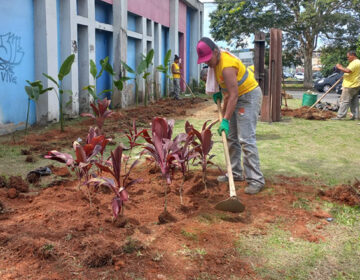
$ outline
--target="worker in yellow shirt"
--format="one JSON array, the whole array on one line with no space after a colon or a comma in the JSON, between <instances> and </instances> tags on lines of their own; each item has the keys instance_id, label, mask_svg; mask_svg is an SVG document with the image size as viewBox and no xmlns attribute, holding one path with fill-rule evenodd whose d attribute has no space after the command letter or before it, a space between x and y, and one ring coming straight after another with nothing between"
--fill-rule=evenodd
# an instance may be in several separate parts
<instances>
[{"instance_id":1,"label":"worker in yellow shirt","mask_svg":"<svg viewBox=\"0 0 360 280\"><path fill-rule=\"evenodd\" d=\"M209 38L203 36L197 44L198 64L204 63L214 70L215 78L221 89L221 92L214 93L213 97L215 104L224 97L223 112L224 117L220 125L218 132L225 131L228 139L229 151L234 180L239 181L246 180L248 185L245 189L245 193L250 194L256 194L264 188L265 182L263 175L260 169L260 164L256 142L256 126L259 113L262 96L261 90L254 76L253 72L248 70L239 58L224 50L220 50L216 44ZM218 177L218 181L222 182L227 181L227 175ZM211 78L208 75L207 79Z\"/></svg>"},{"instance_id":2,"label":"worker in yellow shirt","mask_svg":"<svg viewBox=\"0 0 360 280\"><path fill-rule=\"evenodd\" d=\"M179 100L180 98L180 80L181 76L180 67L180 60L179 56L175 55L173 65L172 63L171 69L173 81L174 93L174 99Z\"/></svg>"},{"instance_id":3,"label":"worker in yellow shirt","mask_svg":"<svg viewBox=\"0 0 360 280\"><path fill-rule=\"evenodd\" d=\"M350 63L346 68L339 64L335 67L344 73L342 86L343 88L342 93L340 99L340 106L336 117L331 120L340 120L346 118L346 114L350 106L351 112L353 115L351 119L358 120L359 118L359 104L360 82L360 61L357 57L355 51L349 51L347 54L347 58Z\"/></svg>"}]
</instances>

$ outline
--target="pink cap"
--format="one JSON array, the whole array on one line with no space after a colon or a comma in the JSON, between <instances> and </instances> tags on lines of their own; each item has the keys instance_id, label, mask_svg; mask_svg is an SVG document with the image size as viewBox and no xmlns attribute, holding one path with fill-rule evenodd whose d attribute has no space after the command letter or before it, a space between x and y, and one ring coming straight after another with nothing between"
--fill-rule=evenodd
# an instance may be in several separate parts
<instances>
[{"instance_id":1,"label":"pink cap","mask_svg":"<svg viewBox=\"0 0 360 280\"><path fill-rule=\"evenodd\" d=\"M206 42L200 40L198 43L196 48L198 56L198 60L197 62L198 64L206 62L210 60L212 56L212 50L209 45L205 43Z\"/></svg>"}]
</instances>

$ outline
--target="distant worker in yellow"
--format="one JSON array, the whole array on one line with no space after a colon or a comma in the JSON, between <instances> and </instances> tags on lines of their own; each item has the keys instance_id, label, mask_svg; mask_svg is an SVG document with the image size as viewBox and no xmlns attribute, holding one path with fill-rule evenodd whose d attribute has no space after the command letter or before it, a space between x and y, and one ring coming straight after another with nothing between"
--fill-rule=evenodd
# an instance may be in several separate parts
<instances>
[{"instance_id":1,"label":"distant worker in yellow","mask_svg":"<svg viewBox=\"0 0 360 280\"><path fill-rule=\"evenodd\" d=\"M171 69L173 81L174 93L174 98L175 100L179 100L180 98L180 84L181 72L180 59L178 55L175 55L173 65L172 63Z\"/></svg>"},{"instance_id":2,"label":"distant worker in yellow","mask_svg":"<svg viewBox=\"0 0 360 280\"><path fill-rule=\"evenodd\" d=\"M331 120L338 120L345 119L349 106L351 111L353 115L351 119L359 120L359 103L360 81L360 61L357 57L355 51L349 51L347 54L347 58L350 63L346 68L339 64L335 67L344 73L342 86L343 88L342 93L340 99L340 107L336 117Z\"/></svg>"}]
</instances>

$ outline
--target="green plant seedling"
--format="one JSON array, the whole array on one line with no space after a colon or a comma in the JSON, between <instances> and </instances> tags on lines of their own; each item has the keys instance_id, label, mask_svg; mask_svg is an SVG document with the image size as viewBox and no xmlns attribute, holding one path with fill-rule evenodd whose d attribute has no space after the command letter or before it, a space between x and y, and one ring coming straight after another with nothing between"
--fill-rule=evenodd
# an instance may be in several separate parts
<instances>
[{"instance_id":1,"label":"green plant seedling","mask_svg":"<svg viewBox=\"0 0 360 280\"><path fill-rule=\"evenodd\" d=\"M60 125L61 131L62 133L64 130L64 126L63 105L63 94L66 93L70 95L70 97L72 96L72 94L73 94L71 90L64 90L62 86L62 82L63 80L70 72L75 59L75 54L71 54L71 55L67 57L61 66L58 75L58 81L50 75L43 73L44 76L50 80L57 86L57 90L53 88L55 92L59 102ZM70 98L70 100L66 103L69 104L72 102L72 99Z\"/></svg>"}]
</instances>

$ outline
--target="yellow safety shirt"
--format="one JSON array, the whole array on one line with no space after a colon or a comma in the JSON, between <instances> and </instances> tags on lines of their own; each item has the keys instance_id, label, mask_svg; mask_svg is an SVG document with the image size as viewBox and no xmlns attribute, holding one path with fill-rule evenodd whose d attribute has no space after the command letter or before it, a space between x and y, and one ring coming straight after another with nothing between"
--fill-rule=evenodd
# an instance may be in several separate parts
<instances>
[{"instance_id":1,"label":"yellow safety shirt","mask_svg":"<svg viewBox=\"0 0 360 280\"><path fill-rule=\"evenodd\" d=\"M352 71L351 73L344 73L343 81L342 86L347 88L351 88L360 87L360 60L358 59L356 59L351 62L350 63L346 68Z\"/></svg>"},{"instance_id":2,"label":"yellow safety shirt","mask_svg":"<svg viewBox=\"0 0 360 280\"><path fill-rule=\"evenodd\" d=\"M174 62L172 65L172 69L174 68L176 72L180 72L180 68L178 64ZM173 74L173 78L181 79L180 78L180 74L174 73Z\"/></svg>"},{"instance_id":3,"label":"yellow safety shirt","mask_svg":"<svg viewBox=\"0 0 360 280\"><path fill-rule=\"evenodd\" d=\"M219 63L216 65L215 70L216 79L221 88L226 92L226 87L223 76L223 69L230 67L237 69L237 80L239 85L238 88L238 92L239 96L247 93L258 87L258 83L255 79L253 72L247 70L245 65L242 63L240 59L226 52L221 51Z\"/></svg>"}]
</instances>

